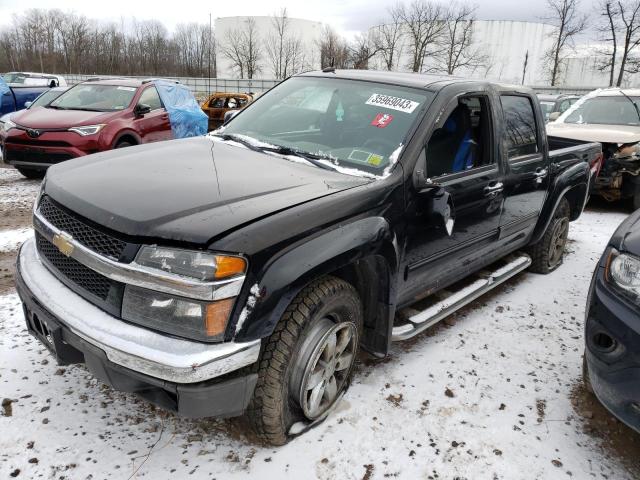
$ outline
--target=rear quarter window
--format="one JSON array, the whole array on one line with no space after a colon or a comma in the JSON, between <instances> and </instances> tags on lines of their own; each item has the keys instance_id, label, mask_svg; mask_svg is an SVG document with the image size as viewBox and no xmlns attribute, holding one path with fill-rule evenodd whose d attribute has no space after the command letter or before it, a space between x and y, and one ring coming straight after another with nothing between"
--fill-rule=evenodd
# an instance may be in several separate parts
<instances>
[{"instance_id":1,"label":"rear quarter window","mask_svg":"<svg viewBox=\"0 0 640 480\"><path fill-rule=\"evenodd\" d=\"M528 155L539 153L538 142L538 138L535 115L531 99L525 96L509 95L502 95L501 99L504 121L504 136L503 140L508 152L508 159L512 159Z\"/></svg>"}]
</instances>

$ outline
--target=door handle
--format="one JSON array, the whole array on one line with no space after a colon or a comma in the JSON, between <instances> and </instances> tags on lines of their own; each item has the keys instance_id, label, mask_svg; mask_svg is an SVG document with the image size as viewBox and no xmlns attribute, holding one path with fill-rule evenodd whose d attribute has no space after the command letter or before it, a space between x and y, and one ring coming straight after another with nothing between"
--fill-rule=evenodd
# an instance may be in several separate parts
<instances>
[{"instance_id":1,"label":"door handle","mask_svg":"<svg viewBox=\"0 0 640 480\"><path fill-rule=\"evenodd\" d=\"M535 171L534 176L538 184L542 183L543 179L547 177L548 173L548 169L544 168L540 168Z\"/></svg>"},{"instance_id":2,"label":"door handle","mask_svg":"<svg viewBox=\"0 0 640 480\"><path fill-rule=\"evenodd\" d=\"M499 193L503 191L504 187L503 183L501 182L496 182L495 184L486 186L484 189L485 195L490 196L495 196Z\"/></svg>"}]
</instances>

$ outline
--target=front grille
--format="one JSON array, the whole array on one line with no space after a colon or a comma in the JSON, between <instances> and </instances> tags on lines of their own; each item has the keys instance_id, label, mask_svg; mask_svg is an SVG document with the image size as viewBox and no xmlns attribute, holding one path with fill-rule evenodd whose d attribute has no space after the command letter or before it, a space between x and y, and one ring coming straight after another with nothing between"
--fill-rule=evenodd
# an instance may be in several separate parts
<instances>
[{"instance_id":1,"label":"front grille","mask_svg":"<svg viewBox=\"0 0 640 480\"><path fill-rule=\"evenodd\" d=\"M51 140L42 140L40 137L37 141L37 146L43 147L47 146L56 147L69 147L72 145L70 143L65 141ZM26 145L28 146L36 144L33 140L16 137L10 137L5 140L6 144Z\"/></svg>"},{"instance_id":2,"label":"front grille","mask_svg":"<svg viewBox=\"0 0 640 480\"><path fill-rule=\"evenodd\" d=\"M86 267L72 258L65 256L51 243L39 233L36 231L36 242L39 253L66 278L87 292L102 300L106 301L109 295L111 287L117 283Z\"/></svg>"},{"instance_id":3,"label":"front grille","mask_svg":"<svg viewBox=\"0 0 640 480\"><path fill-rule=\"evenodd\" d=\"M27 162L49 164L54 164L74 158L74 155L66 153L51 153L44 151L35 149L23 150L18 150L11 148L8 142L5 149L6 159L7 162Z\"/></svg>"},{"instance_id":4,"label":"front grille","mask_svg":"<svg viewBox=\"0 0 640 480\"><path fill-rule=\"evenodd\" d=\"M48 196L44 196L41 201L39 208L40 214L50 223L59 229L72 235L74 239L90 249L102 255L110 257L116 260L120 258L126 246L126 242L115 238L96 229L79 220L59 207L50 200Z\"/></svg>"}]
</instances>

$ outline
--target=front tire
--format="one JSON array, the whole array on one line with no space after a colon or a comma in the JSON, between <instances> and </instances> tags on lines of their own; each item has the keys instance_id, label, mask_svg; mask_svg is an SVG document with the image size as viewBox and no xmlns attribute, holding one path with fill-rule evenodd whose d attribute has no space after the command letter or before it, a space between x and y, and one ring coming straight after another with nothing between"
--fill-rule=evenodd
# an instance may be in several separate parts
<instances>
[{"instance_id":1,"label":"front tire","mask_svg":"<svg viewBox=\"0 0 640 480\"><path fill-rule=\"evenodd\" d=\"M529 253L532 258L532 263L529 269L534 273L547 274L553 271L562 264L563 258L568 236L570 217L570 207L566 198L563 198L557 207L553 217L547 228L543 237L535 244L529 247Z\"/></svg>"},{"instance_id":2,"label":"front tire","mask_svg":"<svg viewBox=\"0 0 640 480\"><path fill-rule=\"evenodd\" d=\"M45 170L41 170L22 167L15 167L19 172L21 174L25 177L29 179L41 179L45 177L46 171Z\"/></svg>"},{"instance_id":3,"label":"front tire","mask_svg":"<svg viewBox=\"0 0 640 480\"><path fill-rule=\"evenodd\" d=\"M356 356L362 323L362 307L356 290L349 283L334 277L324 277L314 281L302 290L290 304L265 344L258 367L258 380L248 411L248 417L259 438L267 444L282 445L289 440L291 427L299 422L306 425L322 420L348 388Z\"/></svg>"}]
</instances>

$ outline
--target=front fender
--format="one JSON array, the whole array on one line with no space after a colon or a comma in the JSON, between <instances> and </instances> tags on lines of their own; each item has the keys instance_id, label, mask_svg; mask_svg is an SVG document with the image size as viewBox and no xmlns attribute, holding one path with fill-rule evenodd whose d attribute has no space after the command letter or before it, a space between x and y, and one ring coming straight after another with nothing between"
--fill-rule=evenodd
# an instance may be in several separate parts
<instances>
[{"instance_id":1,"label":"front fender","mask_svg":"<svg viewBox=\"0 0 640 480\"><path fill-rule=\"evenodd\" d=\"M245 297L242 311L236 318L234 327L236 341L248 341L270 335L278 321L293 298L309 283L316 278L334 272L363 258L380 255L387 260L389 272L397 272L398 264L398 250L387 221L381 217L369 217L340 225L333 229L298 243L281 252L269 261L257 276L258 280L250 289L249 294Z\"/></svg>"},{"instance_id":2,"label":"front fender","mask_svg":"<svg viewBox=\"0 0 640 480\"><path fill-rule=\"evenodd\" d=\"M534 244L540 240L544 234L561 200L566 197L569 201L571 209L571 220L574 221L580 216L586 204L588 196L590 177L589 165L585 162L582 162L572 165L555 177L551 186L529 244Z\"/></svg>"}]
</instances>

